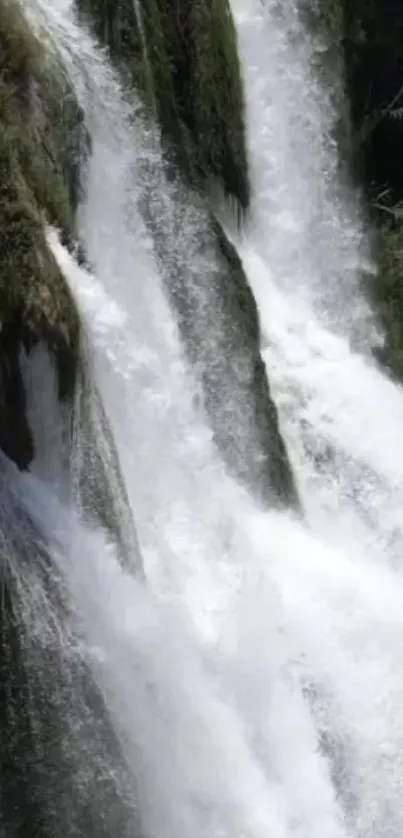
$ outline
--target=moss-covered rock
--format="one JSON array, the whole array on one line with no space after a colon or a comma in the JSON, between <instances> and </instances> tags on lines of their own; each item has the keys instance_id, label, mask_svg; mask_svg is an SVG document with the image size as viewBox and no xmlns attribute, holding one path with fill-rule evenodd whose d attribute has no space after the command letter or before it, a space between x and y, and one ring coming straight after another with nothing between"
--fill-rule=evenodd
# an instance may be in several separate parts
<instances>
[{"instance_id":1,"label":"moss-covered rock","mask_svg":"<svg viewBox=\"0 0 403 838\"><path fill-rule=\"evenodd\" d=\"M50 368L44 367L42 375L51 375L55 366L57 381L57 400L64 402L67 425L64 429L65 446L61 460L64 472L74 471L71 488L85 513L112 533L126 562L138 555L134 525L121 477L117 455L104 411L86 366L83 336L79 313L64 276L51 248L45 230L48 223L57 227L64 243L72 247L76 244L75 215L81 191L80 168L89 150L89 141L83 118L72 87L54 53L48 53L30 29L18 0L0 0L0 449L23 470L29 467L36 452L21 365L22 349L28 356L44 345L52 361ZM62 411L53 421L62 424ZM48 405L41 406L43 421ZM82 461L76 469L78 451ZM52 441L46 447L51 457Z\"/></svg>"},{"instance_id":2,"label":"moss-covered rock","mask_svg":"<svg viewBox=\"0 0 403 838\"><path fill-rule=\"evenodd\" d=\"M80 147L72 148L72 138L83 121L71 89L56 62L48 56L30 30L18 3L0 0L0 322L3 328L12 328L23 344L29 345L42 338L59 360L60 388L62 396L72 391L74 360L78 355L79 333L79 317L74 303L56 262L47 244L44 231L44 218L59 227L66 241L73 241L75 230L74 214L78 198L78 161L75 155L82 152Z\"/></svg>"},{"instance_id":3,"label":"moss-covered rock","mask_svg":"<svg viewBox=\"0 0 403 838\"><path fill-rule=\"evenodd\" d=\"M214 441L229 471L263 504L291 506L298 510L299 503L285 444L280 432L277 410L271 395L265 367L260 353L260 330L257 306L238 254L219 223L200 202L177 184L172 202L164 211L159 203L155 206L151 198L144 210L146 221L154 239L157 258L177 320L185 352L190 360L193 374L200 383L204 407L210 420ZM175 247L179 229L181 233L179 246Z\"/></svg>"},{"instance_id":4,"label":"moss-covered rock","mask_svg":"<svg viewBox=\"0 0 403 838\"><path fill-rule=\"evenodd\" d=\"M83 157L89 151L89 139L84 124L83 113L76 100L72 86L56 57L43 47L29 27L18 0L0 0L0 118L2 127L0 148L2 169L6 165L18 190L18 175L23 180L29 200L46 213L48 221L59 227L68 239L75 235L75 212L80 195L80 168Z\"/></svg>"},{"instance_id":5,"label":"moss-covered rock","mask_svg":"<svg viewBox=\"0 0 403 838\"><path fill-rule=\"evenodd\" d=\"M0 444L23 467L29 462L31 445L29 429L25 424L17 355L23 345L28 350L40 340L44 341L57 361L60 398L71 397L74 389L74 378L80 343L80 322L75 304L46 240L44 229L45 220L58 226L66 242L72 244L75 236L75 212L79 196L79 167L86 140L83 118L72 89L56 59L48 54L31 31L17 0L0 0L0 349L0 378L4 386L1 396L4 409L0 421ZM9 416L14 416L14 434L7 425Z\"/></svg>"},{"instance_id":6,"label":"moss-covered rock","mask_svg":"<svg viewBox=\"0 0 403 838\"><path fill-rule=\"evenodd\" d=\"M178 164L194 187L219 182L227 196L235 200L244 212L249 206L250 194L245 136L243 88L238 57L236 32L228 0L194 0L182 3L171 3L164 0L139 0L138 4L130 0L76 0L78 8L90 15L98 35L110 48L113 56L142 97L147 109L151 110L158 119L168 161Z\"/></svg>"}]
</instances>

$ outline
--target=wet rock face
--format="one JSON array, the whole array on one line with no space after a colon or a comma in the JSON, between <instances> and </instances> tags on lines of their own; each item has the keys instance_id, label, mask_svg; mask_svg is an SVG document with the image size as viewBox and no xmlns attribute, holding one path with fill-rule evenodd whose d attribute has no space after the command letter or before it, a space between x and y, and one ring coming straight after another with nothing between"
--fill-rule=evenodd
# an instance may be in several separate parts
<instances>
[{"instance_id":1,"label":"wet rock face","mask_svg":"<svg viewBox=\"0 0 403 838\"><path fill-rule=\"evenodd\" d=\"M142 97L148 111L155 114L158 120L168 161L178 167L194 187L208 188L210 182L218 182L225 194L246 211L250 201L250 192L245 130L243 87L238 56L236 32L228 0L194 0L190 2L168 3L163 0L142 0L137 4L139 19L132 0L120 0L114 3L101 0L76 0L80 11L89 15L100 38L108 44L114 57Z\"/></svg>"},{"instance_id":2,"label":"wet rock face","mask_svg":"<svg viewBox=\"0 0 403 838\"><path fill-rule=\"evenodd\" d=\"M154 240L158 262L177 321L185 352L190 360L193 373L200 382L206 412L211 424L215 443L230 473L254 494L261 504L289 506L299 510L299 501L285 444L280 431L276 406L271 396L266 370L260 353L260 331L257 307L239 256L218 222L201 203L192 202L188 193L177 182L172 203L166 213L155 207L151 199L144 207L144 216ZM181 246L175 247L177 240L176 230L181 230Z\"/></svg>"},{"instance_id":3,"label":"wet rock face","mask_svg":"<svg viewBox=\"0 0 403 838\"><path fill-rule=\"evenodd\" d=\"M298 509L298 498L284 441L280 433L277 410L271 395L265 366L260 353L260 331L257 307L239 256L216 221L212 220L210 246L215 267L210 274L199 280L204 287L205 299L204 313L201 317L199 312L182 320L185 345L189 346L195 365L202 366L201 373L204 388L207 410L210 416L217 444L230 470L263 504L292 506Z\"/></svg>"},{"instance_id":4,"label":"wet rock face","mask_svg":"<svg viewBox=\"0 0 403 838\"><path fill-rule=\"evenodd\" d=\"M7 180L12 188L13 198L35 217L35 210L45 213L48 221L57 225L67 237L73 238L76 231L74 215L80 195L80 170L90 150L89 136L84 124L83 113L77 102L72 86L54 55L48 53L32 32L23 14L23 8L18 1L2 0L0 7L0 120L2 127L0 146L3 168L1 181Z\"/></svg>"},{"instance_id":5,"label":"wet rock face","mask_svg":"<svg viewBox=\"0 0 403 838\"><path fill-rule=\"evenodd\" d=\"M95 685L88 662L80 649L78 631L71 613L65 584L45 537L20 501L21 491L16 474L2 456L0 460L0 557L2 580L2 606L0 612L0 824L8 838L52 838L57 834L73 838L108 838L115 834L127 838L140 835L133 795L133 780L128 776L103 698Z\"/></svg>"},{"instance_id":6,"label":"wet rock face","mask_svg":"<svg viewBox=\"0 0 403 838\"><path fill-rule=\"evenodd\" d=\"M72 417L72 433L69 456L72 476L72 489L77 503L87 518L101 526L113 537L124 565L139 576L143 576L143 570L139 545L134 520L121 471L119 458L107 416L99 393L91 377L91 371L88 363L83 356L80 362L76 384L76 391Z\"/></svg>"}]
</instances>

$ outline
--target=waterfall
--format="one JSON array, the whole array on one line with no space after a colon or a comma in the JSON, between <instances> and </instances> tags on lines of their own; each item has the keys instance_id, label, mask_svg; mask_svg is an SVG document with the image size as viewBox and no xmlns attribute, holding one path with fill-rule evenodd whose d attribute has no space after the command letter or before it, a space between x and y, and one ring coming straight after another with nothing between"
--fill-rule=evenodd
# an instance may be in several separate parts
<instances>
[{"instance_id":1,"label":"waterfall","mask_svg":"<svg viewBox=\"0 0 403 838\"><path fill-rule=\"evenodd\" d=\"M136 100L125 93L102 48L75 19L71 0L24 0L31 23L61 56L85 113L93 144L78 223L89 264L80 267L53 227L47 229L48 242L77 301L89 340L92 383L87 406L99 434L103 434L97 399L100 392L113 434L137 533L131 549L141 551L145 578L121 560L119 540L86 513L85 492L68 492L63 438L65 418L57 400L49 360L43 347L23 360L27 410L37 453L29 473L22 474L3 457L0 461L0 540L3 563L2 639L4 673L0 695L14 739L9 761L0 746L0 833L8 837L128 838L401 838L403 827L403 633L401 547L403 393L373 362L370 350L379 336L359 279L372 269L356 197L340 176L330 100L315 74L314 54L322 48L305 29L294 2L233 0L247 91L248 126L255 199L246 233L232 233L259 308L264 359L305 515L259 503L230 474L217 448L196 371L187 358L143 211L145 173L152 171L161 204L170 209L171 194L163 176L158 143ZM177 248L185 260L186 224L194 223L195 206L190 203L188 216L182 212ZM111 479L100 502L106 510L123 488ZM22 660L25 681L8 684L7 672ZM213 309L208 311L214 341L218 330ZM103 477L87 489L91 497L102 489ZM237 408L240 425L248 413Z\"/></svg>"}]
</instances>

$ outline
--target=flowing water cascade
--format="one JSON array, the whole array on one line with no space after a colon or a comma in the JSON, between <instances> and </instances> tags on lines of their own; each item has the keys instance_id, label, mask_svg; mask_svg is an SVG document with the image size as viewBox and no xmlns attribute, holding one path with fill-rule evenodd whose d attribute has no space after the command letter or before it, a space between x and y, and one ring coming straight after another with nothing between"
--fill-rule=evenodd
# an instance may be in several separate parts
<instances>
[{"instance_id":1,"label":"flowing water cascade","mask_svg":"<svg viewBox=\"0 0 403 838\"><path fill-rule=\"evenodd\" d=\"M63 730L59 738L36 731L44 749L38 754L10 716L27 767L21 780L0 762L1 836L28 836L32 816L38 836L96 836L294 838L401 838L403 827L403 630L400 513L403 469L398 436L403 420L403 393L372 363L370 349L377 336L357 277L370 268L353 195L339 182L329 102L311 67L316 46L302 26L294 3L250 0L234 5L246 80L251 153L256 186L252 222L239 247L260 312L264 354L304 511L304 521L293 512L258 508L245 489L232 482L217 452L194 372L184 358L179 334L141 211L145 162L160 175L158 147L143 125L135 104L125 98L102 50L75 21L70 0L26 0L32 22L61 54L85 111L93 143L81 216L81 233L91 269L80 268L50 227L47 237L83 313L91 349L89 363L110 420L135 521L145 578L126 566L112 537L83 514L83 507L65 487L62 429L54 373L42 348L23 363L29 416L37 444L32 473L23 475L4 462L0 525L2 548L19 602L15 621L24 628L17 644L12 634L1 643L24 657L34 674L33 695L21 693L18 706L37 718L46 671L55 681L47 709L50 730ZM19 781L33 804L21 824L15 812ZM341 303L349 298L348 319L342 316Z\"/></svg>"},{"instance_id":2,"label":"flowing water cascade","mask_svg":"<svg viewBox=\"0 0 403 838\"><path fill-rule=\"evenodd\" d=\"M239 24L240 42L248 88L249 124L254 165L256 201L254 223L247 240L239 244L259 309L263 335L263 352L283 424L308 519L327 536L330 528L341 547L358 538L357 551L383 558L385 549L391 563L399 560L401 544L401 467L398 455L402 410L401 390L371 362L371 349L382 340L365 299L360 292L359 278L372 269L352 190L341 191L337 178L337 151L331 133L337 116L316 78L313 67L314 42L301 28L295 3L280 11L277 2L260 4L243 4ZM298 106L304 95L310 106L302 113Z\"/></svg>"}]
</instances>

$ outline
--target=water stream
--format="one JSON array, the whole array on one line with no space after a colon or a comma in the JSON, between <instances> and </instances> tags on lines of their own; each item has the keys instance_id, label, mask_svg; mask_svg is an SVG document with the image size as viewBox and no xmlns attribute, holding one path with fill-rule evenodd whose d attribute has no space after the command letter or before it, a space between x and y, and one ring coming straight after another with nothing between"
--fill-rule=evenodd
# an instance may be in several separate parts
<instances>
[{"instance_id":1,"label":"water stream","mask_svg":"<svg viewBox=\"0 0 403 838\"><path fill-rule=\"evenodd\" d=\"M69 0L27 0L28 13L61 52L86 113L93 140L85 204L81 211L81 232L93 270L80 269L50 229L48 239L79 303L93 349L94 374L111 422L134 515L147 584L123 570L113 545L62 499L53 497L48 470L37 462L33 474L17 479L23 504L54 545L54 565L65 574L73 608L96 681L104 697L138 800L142 833L151 838L235 838L400 838L403 833L403 579L401 571L403 457L399 443L403 419L403 393L372 363L370 350L377 333L358 276L371 267L355 194L339 181L330 102L314 72L312 57L319 48L303 28L294 3L246 0L235 9L246 81L251 157L256 187L252 221L238 246L259 308L263 337L262 349L305 512L303 523L289 512L262 511L228 476L215 450L191 370L187 365L138 205L142 188L142 163L149 154L160 178L158 151L93 38L76 24ZM44 394L47 416L58 416L51 385ZM31 364L44 364L39 352Z\"/></svg>"}]
</instances>

